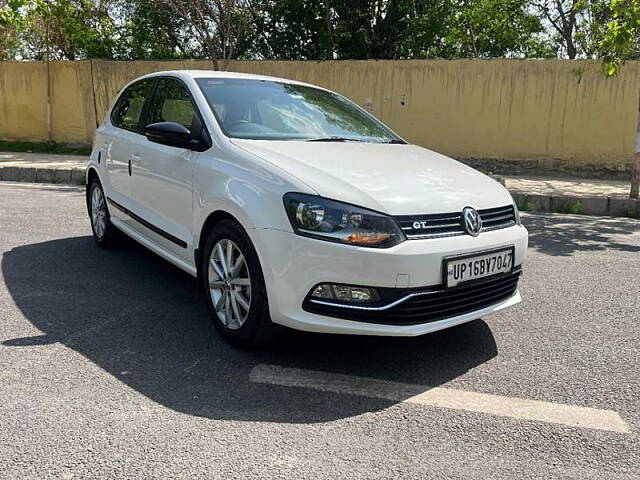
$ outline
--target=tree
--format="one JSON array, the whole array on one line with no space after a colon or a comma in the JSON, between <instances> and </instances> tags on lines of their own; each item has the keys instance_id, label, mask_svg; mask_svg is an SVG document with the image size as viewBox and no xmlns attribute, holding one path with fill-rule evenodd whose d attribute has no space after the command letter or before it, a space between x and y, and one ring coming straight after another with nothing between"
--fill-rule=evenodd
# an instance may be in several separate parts
<instances>
[{"instance_id":1,"label":"tree","mask_svg":"<svg viewBox=\"0 0 640 480\"><path fill-rule=\"evenodd\" d=\"M442 52L442 56L449 58L458 58L516 57L542 57L550 56L552 52L545 47L543 39L539 35L545 31L539 17L530 12L528 0L456 0L446 19Z\"/></svg>"},{"instance_id":2,"label":"tree","mask_svg":"<svg viewBox=\"0 0 640 480\"><path fill-rule=\"evenodd\" d=\"M555 31L561 40L566 54L569 59L575 59L578 53L574 38L578 16L584 6L583 0L534 0L534 5L538 10L542 16L551 26Z\"/></svg>"},{"instance_id":3,"label":"tree","mask_svg":"<svg viewBox=\"0 0 640 480\"><path fill-rule=\"evenodd\" d=\"M603 60L606 66L609 75L613 75L618 72L622 64L628 60L640 58L640 0L612 0L611 4L612 20L607 24L605 33L600 45Z\"/></svg>"},{"instance_id":4,"label":"tree","mask_svg":"<svg viewBox=\"0 0 640 480\"><path fill-rule=\"evenodd\" d=\"M604 65L608 74L613 75L617 74L624 63L628 60L640 58L640 0L611 0L612 19L607 25L604 37L600 45ZM632 169L631 190L630 194L631 198L640 198L640 152L636 152L634 165ZM640 116L637 129L638 133L637 146L640 141Z\"/></svg>"},{"instance_id":5,"label":"tree","mask_svg":"<svg viewBox=\"0 0 640 480\"><path fill-rule=\"evenodd\" d=\"M547 48L555 52L553 56L572 58L597 58L601 54L600 45L604 37L607 23L611 20L612 16L610 5L610 0L533 0L533 7L539 14L547 31Z\"/></svg>"},{"instance_id":6,"label":"tree","mask_svg":"<svg viewBox=\"0 0 640 480\"><path fill-rule=\"evenodd\" d=\"M254 42L251 50L258 58L273 59L303 60L314 59L332 59L334 55L334 50L332 42L332 34L334 26L333 11L330 6L330 0L319 1L315 0L250 0L248 6L254 28Z\"/></svg>"},{"instance_id":7,"label":"tree","mask_svg":"<svg viewBox=\"0 0 640 480\"><path fill-rule=\"evenodd\" d=\"M406 18L402 27L402 33L396 48L398 58L423 58L444 57L447 49L445 39L448 21L452 14L452 2L448 0L419 0L411 3L407 9Z\"/></svg>"},{"instance_id":8,"label":"tree","mask_svg":"<svg viewBox=\"0 0 640 480\"><path fill-rule=\"evenodd\" d=\"M257 56L262 58L315 59L380 59L445 57L450 58L506 56L553 56L556 52L545 47L542 21L528 9L529 0L325 0L321 1L301 0L251 0L250 7L257 37Z\"/></svg>"},{"instance_id":9,"label":"tree","mask_svg":"<svg viewBox=\"0 0 640 480\"><path fill-rule=\"evenodd\" d=\"M577 17L574 38L574 42L578 50L578 54L587 58L594 58L600 56L600 45L604 37L607 23L611 20L612 16L609 0L583 0L583 5L579 10Z\"/></svg>"},{"instance_id":10,"label":"tree","mask_svg":"<svg viewBox=\"0 0 640 480\"><path fill-rule=\"evenodd\" d=\"M397 58L397 48L407 21L407 8L411 2L404 0L334 0L332 6L335 16L335 23L334 32L338 58L361 59L386 59Z\"/></svg>"},{"instance_id":11,"label":"tree","mask_svg":"<svg viewBox=\"0 0 640 480\"><path fill-rule=\"evenodd\" d=\"M109 0L31 0L24 3L17 11L22 27L20 32L16 56L25 59L42 60L46 58L72 60L97 57L110 58L114 55L115 37L115 25L109 13L110 4Z\"/></svg>"},{"instance_id":12,"label":"tree","mask_svg":"<svg viewBox=\"0 0 640 480\"><path fill-rule=\"evenodd\" d=\"M227 69L230 60L238 56L246 46L246 35L251 30L250 14L245 0L155 0L157 4L166 7L183 22L189 32L193 34L194 39L213 62L214 69Z\"/></svg>"},{"instance_id":13,"label":"tree","mask_svg":"<svg viewBox=\"0 0 640 480\"><path fill-rule=\"evenodd\" d=\"M16 58L20 43L21 34L25 27L25 22L20 10L26 6L26 0L0 0L0 60L11 60Z\"/></svg>"},{"instance_id":14,"label":"tree","mask_svg":"<svg viewBox=\"0 0 640 480\"><path fill-rule=\"evenodd\" d=\"M120 32L121 54L124 58L139 59L197 58L205 57L205 52L191 41L191 37L188 33L188 27L182 19L174 15L172 10L166 6L152 0L120 0L119 11L123 22Z\"/></svg>"}]
</instances>

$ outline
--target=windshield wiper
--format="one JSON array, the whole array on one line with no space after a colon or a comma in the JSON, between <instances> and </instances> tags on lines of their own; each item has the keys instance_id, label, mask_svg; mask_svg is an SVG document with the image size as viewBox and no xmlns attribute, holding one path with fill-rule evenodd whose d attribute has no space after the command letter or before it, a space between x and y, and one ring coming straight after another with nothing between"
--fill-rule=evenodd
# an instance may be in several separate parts
<instances>
[{"instance_id":1,"label":"windshield wiper","mask_svg":"<svg viewBox=\"0 0 640 480\"><path fill-rule=\"evenodd\" d=\"M408 143L404 141L399 139L391 139L390 141L384 142L382 143L393 144L404 144Z\"/></svg>"},{"instance_id":2,"label":"windshield wiper","mask_svg":"<svg viewBox=\"0 0 640 480\"><path fill-rule=\"evenodd\" d=\"M361 140L352 138L333 136L329 137L324 137L314 138L306 140L306 141L311 142L340 142L351 141L358 142L362 142L365 140Z\"/></svg>"}]
</instances>

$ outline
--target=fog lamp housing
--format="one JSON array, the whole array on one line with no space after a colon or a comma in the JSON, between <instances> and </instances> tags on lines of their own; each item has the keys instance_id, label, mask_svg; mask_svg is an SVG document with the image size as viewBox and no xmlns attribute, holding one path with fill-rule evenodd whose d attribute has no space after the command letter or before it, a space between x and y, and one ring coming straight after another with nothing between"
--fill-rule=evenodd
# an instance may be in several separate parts
<instances>
[{"instance_id":1,"label":"fog lamp housing","mask_svg":"<svg viewBox=\"0 0 640 480\"><path fill-rule=\"evenodd\" d=\"M324 301L331 300L347 303L357 304L370 303L381 300L376 290L370 287L365 287L349 285L324 283L318 285L311 290L310 297L312 299Z\"/></svg>"}]
</instances>

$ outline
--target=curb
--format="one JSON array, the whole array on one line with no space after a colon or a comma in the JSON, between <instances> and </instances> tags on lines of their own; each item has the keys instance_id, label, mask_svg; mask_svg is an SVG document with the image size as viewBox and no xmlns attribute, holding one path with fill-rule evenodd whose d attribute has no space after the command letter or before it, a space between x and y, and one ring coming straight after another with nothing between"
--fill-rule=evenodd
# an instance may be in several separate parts
<instances>
[{"instance_id":1,"label":"curb","mask_svg":"<svg viewBox=\"0 0 640 480\"><path fill-rule=\"evenodd\" d=\"M636 199L613 197L589 197L561 196L530 194L519 192L511 192L514 199L520 211L525 212L546 212L600 216L640 218L640 199Z\"/></svg>"},{"instance_id":2,"label":"curb","mask_svg":"<svg viewBox=\"0 0 640 480\"><path fill-rule=\"evenodd\" d=\"M640 218L640 199L634 199L611 197L584 197L529 194L521 192L511 192L521 212L546 212L600 216ZM0 181L60 184L85 185L85 169L81 168L55 169L51 168L21 167L0 167ZM503 185L505 180L495 174L491 176Z\"/></svg>"},{"instance_id":3,"label":"curb","mask_svg":"<svg viewBox=\"0 0 640 480\"><path fill-rule=\"evenodd\" d=\"M85 185L85 169L81 168L52 168L20 167L15 166L7 167L0 167L0 181L26 182L35 183L64 184L81 185Z\"/></svg>"}]
</instances>

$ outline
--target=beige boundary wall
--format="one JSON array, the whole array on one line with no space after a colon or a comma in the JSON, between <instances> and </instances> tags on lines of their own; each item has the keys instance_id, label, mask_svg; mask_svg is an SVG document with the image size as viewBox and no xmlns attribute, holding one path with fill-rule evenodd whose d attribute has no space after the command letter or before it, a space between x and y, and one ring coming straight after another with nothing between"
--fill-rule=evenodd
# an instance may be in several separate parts
<instances>
[{"instance_id":1,"label":"beige boundary wall","mask_svg":"<svg viewBox=\"0 0 640 480\"><path fill-rule=\"evenodd\" d=\"M415 61L330 61L326 62L272 61L232 61L228 70L265 74L310 82L340 92L371 111L410 141L459 158L512 160L520 164L580 169L629 170L634 156L640 94L640 63L629 63L616 78L605 78L598 62L555 60L419 60ZM39 63L0 62L0 139L89 143L93 132L119 88L129 80L148 72L176 69L210 69L209 61L95 61ZM50 95L51 111L47 113L47 100Z\"/></svg>"}]
</instances>

